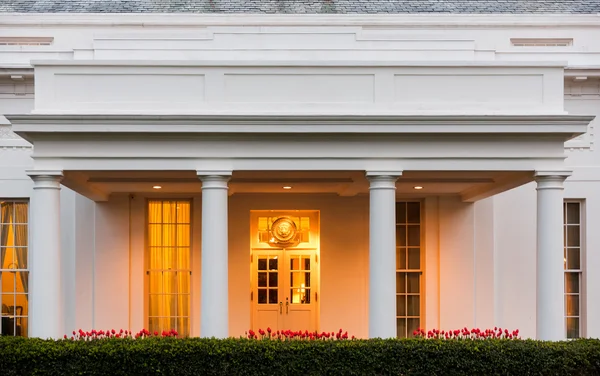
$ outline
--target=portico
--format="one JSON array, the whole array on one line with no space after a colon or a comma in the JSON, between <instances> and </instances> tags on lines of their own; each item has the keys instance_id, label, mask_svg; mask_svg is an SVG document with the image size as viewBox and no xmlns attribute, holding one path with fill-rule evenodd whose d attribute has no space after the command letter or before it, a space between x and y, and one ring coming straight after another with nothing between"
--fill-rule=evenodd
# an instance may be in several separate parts
<instances>
[{"instance_id":1,"label":"portico","mask_svg":"<svg viewBox=\"0 0 600 376\"><path fill-rule=\"evenodd\" d=\"M479 247L477 239L487 236L478 224L476 204L494 195L536 181L538 206L537 253L537 338L563 339L562 183L569 174L564 165L564 142L584 132L592 117L565 115L562 106L563 67L555 64L506 63L407 63L351 61L337 62L221 62L97 61L36 62L36 84L54 90L36 91L36 108L31 115L8 116L14 131L34 145L34 169L28 172L36 184L31 203L36 205L30 228L37 233L32 245L30 336L62 337L70 324L60 320L63 301L70 301L59 272L60 184L96 202L93 213L93 253L79 258L93 260L95 295L90 310L99 313L86 321L87 325L122 325L132 329L158 322L182 324L192 334L208 337L239 336L255 322L269 323L290 311L282 307L297 292L312 294L296 304L311 304L305 315L314 315L317 329L326 330L343 322L354 326L359 336L388 338L411 333L418 326L470 325L477 304L453 305L446 300L477 284L448 265L479 264L480 253L494 246ZM147 200L187 197L193 209L183 219L148 218ZM257 239L256 228L272 233L275 220L286 217L287 225L309 233L292 245ZM105 280L110 275L130 288L119 297L129 305L117 314L93 303L115 292ZM167 247L187 252L176 267L151 261ZM406 200L421 202L414 222L397 216L395 207ZM161 235L160 243L150 244L154 229L171 227L185 231L185 238ZM158 269L163 275L188 275L183 282L147 282ZM164 295L166 287L178 289L177 303L153 303L148 301ZM280 212L279 218L264 216L257 228L251 211ZM265 321L250 321L261 303L274 309L262 310ZM316 213L314 219L293 218L295 210ZM170 307L168 315L148 313L162 304ZM253 266L254 254L263 258L269 266ZM473 277L493 286L492 276ZM118 90L110 84L117 78L124 81ZM291 280L283 279L278 273L291 273ZM293 193L280 190L294 184ZM490 323L497 318L480 313ZM485 267L495 268L491 257Z\"/></svg>"},{"instance_id":2,"label":"portico","mask_svg":"<svg viewBox=\"0 0 600 376\"><path fill-rule=\"evenodd\" d=\"M395 207L398 197L415 196L414 185L427 185L429 192L424 196L457 195L464 202L474 202L535 179L538 187L537 267L538 285L537 337L543 339L561 339L564 332L562 325L562 183L569 174L561 166L563 140L583 129L588 119L573 116L460 118L461 125L451 128L461 133L476 121L484 131L490 123L498 129L516 129L517 124L530 123L522 129L534 129L541 134L447 134L435 135L426 131L432 127L459 123L457 118L428 118L422 120L423 129L417 128L417 118L338 119L292 118L260 119L265 128L279 121L280 136L247 133L243 135L229 133L225 124L214 127L215 118L210 118L211 127L227 133L228 141L209 133L177 135L161 133L162 150L151 149L156 136L148 133L131 137L130 130L143 123L166 129L180 129L171 117L146 117L100 116L29 115L11 117L15 130L36 145L36 169L29 172L36 185L32 202L37 205L30 226L37 233L31 249L36 261L32 266L30 298L30 336L61 337L67 328L60 318L64 298L57 266L61 257L61 249L57 235L60 227L60 183L100 203L121 192L150 191L151 181L173 190L160 192L167 197L201 191L201 264L200 281L202 288L200 310L200 335L222 337L238 334L229 330L236 315L229 306L231 291L227 239L231 237L228 201L237 194L271 192L273 187L289 184L313 193L330 191L342 196L369 195L368 218L368 337L395 337L397 333L396 292L396 222ZM364 126L365 133L358 140L353 134L339 133L335 140L319 133L299 132L304 129L315 129L314 123L342 123L343 119L350 130L357 124L376 124L397 131L384 137L372 133L372 128ZM202 117L189 116L185 120L187 127L198 130L209 122ZM526 141L548 145L543 155L532 155L532 149ZM236 117L232 130L250 129L239 124L245 122L260 123L250 116L243 121ZM116 130L109 134L92 131L95 127ZM427 150L431 158L419 157L420 150ZM261 166L263 172L248 170L252 166ZM354 157L346 156L345 148L352 149ZM176 178L172 173L190 171ZM124 124L119 130L111 124ZM58 135L46 129L59 129ZM196 184L189 180L194 172ZM341 158L331 156L333 149ZM231 158L221 158L225 151ZM285 133L295 128L298 133ZM75 129L87 129L85 134ZM328 138L328 146L321 143Z\"/></svg>"}]
</instances>

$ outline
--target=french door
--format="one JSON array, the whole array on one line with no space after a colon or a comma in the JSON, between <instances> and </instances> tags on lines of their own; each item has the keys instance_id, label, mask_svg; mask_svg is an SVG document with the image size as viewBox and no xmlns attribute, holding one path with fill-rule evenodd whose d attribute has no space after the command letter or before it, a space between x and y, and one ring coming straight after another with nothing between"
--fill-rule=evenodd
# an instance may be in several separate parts
<instances>
[{"instance_id":1,"label":"french door","mask_svg":"<svg viewBox=\"0 0 600 376\"><path fill-rule=\"evenodd\" d=\"M270 328L274 331L279 330L306 330L313 331L317 330L316 317L316 305L318 297L318 276L315 250L294 250L276 249L260 250L254 249L252 253L252 291L251 295L253 311L252 324L253 330Z\"/></svg>"}]
</instances>

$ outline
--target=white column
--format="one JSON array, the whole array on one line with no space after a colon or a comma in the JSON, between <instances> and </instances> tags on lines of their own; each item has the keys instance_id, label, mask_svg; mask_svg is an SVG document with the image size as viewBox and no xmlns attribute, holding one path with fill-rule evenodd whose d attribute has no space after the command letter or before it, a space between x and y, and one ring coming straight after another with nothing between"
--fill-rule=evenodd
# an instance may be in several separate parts
<instances>
[{"instance_id":1,"label":"white column","mask_svg":"<svg viewBox=\"0 0 600 376\"><path fill-rule=\"evenodd\" d=\"M536 321L537 339L544 340L560 340L565 339L564 300L564 269L563 210L563 182L571 174L563 171L553 172L546 172L539 171L534 175L537 183L537 285L536 296L537 302Z\"/></svg>"},{"instance_id":2,"label":"white column","mask_svg":"<svg viewBox=\"0 0 600 376\"><path fill-rule=\"evenodd\" d=\"M367 176L370 183L370 225L369 290L369 338L393 338L397 336L396 312L396 243L395 208L396 204L395 193L395 183L402 172L372 172L368 171Z\"/></svg>"},{"instance_id":3,"label":"white column","mask_svg":"<svg viewBox=\"0 0 600 376\"><path fill-rule=\"evenodd\" d=\"M34 185L30 208L30 237L29 260L30 264L29 283L29 337L61 339L65 334L64 329L63 307L64 301L62 285L62 256L60 240L60 183L62 179L62 171L33 171L26 171L33 181Z\"/></svg>"},{"instance_id":4,"label":"white column","mask_svg":"<svg viewBox=\"0 0 600 376\"><path fill-rule=\"evenodd\" d=\"M202 247L201 252L202 256L201 277L201 322L200 333L202 337L228 338L229 334L228 295L228 182L232 172L208 172L196 171L202 182Z\"/></svg>"}]
</instances>

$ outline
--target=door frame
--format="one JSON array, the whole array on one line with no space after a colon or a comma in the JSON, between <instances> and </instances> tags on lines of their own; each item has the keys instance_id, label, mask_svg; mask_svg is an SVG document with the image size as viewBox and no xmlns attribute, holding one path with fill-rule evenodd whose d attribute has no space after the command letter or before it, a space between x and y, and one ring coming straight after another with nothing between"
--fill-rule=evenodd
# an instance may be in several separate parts
<instances>
[{"instance_id":1,"label":"door frame","mask_svg":"<svg viewBox=\"0 0 600 376\"><path fill-rule=\"evenodd\" d=\"M250 304L250 328L255 331L261 328L254 328L254 322L256 313L257 285L256 277L254 275L256 256L264 251L280 251L284 256L286 252L300 252L304 251L311 254L311 258L314 262L314 268L311 268L311 273L313 277L311 280L311 288L315 293L316 297L312 314L314 322L314 327L317 332L320 328L320 303L321 299L320 284L320 210L297 210L250 210L250 239L249 250L250 256L249 260L250 278L249 292ZM310 218L310 235L309 242L305 243L300 243L295 247L271 247L264 243L260 243L258 236L258 217L265 217L279 217L284 216L293 217L306 216Z\"/></svg>"}]
</instances>

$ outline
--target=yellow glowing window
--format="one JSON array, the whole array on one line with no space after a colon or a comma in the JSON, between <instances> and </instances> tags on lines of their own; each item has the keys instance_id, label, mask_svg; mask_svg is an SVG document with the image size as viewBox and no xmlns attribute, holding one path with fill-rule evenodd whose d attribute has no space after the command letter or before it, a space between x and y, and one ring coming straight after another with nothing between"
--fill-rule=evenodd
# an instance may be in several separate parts
<instances>
[{"instance_id":1,"label":"yellow glowing window","mask_svg":"<svg viewBox=\"0 0 600 376\"><path fill-rule=\"evenodd\" d=\"M149 200L148 205L148 292L148 323L150 332L175 329L182 336L189 336L190 330L190 283L191 267L190 263L191 245L191 223L190 218L191 202L182 200Z\"/></svg>"},{"instance_id":2,"label":"yellow glowing window","mask_svg":"<svg viewBox=\"0 0 600 376\"><path fill-rule=\"evenodd\" d=\"M28 255L28 203L23 201L0 201L0 321L0 335L17 336L27 336L28 320L28 292L29 288Z\"/></svg>"}]
</instances>

